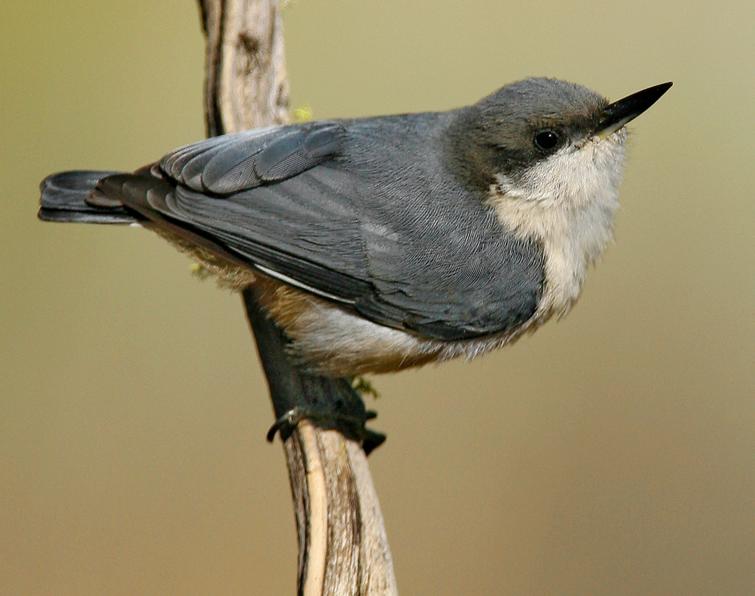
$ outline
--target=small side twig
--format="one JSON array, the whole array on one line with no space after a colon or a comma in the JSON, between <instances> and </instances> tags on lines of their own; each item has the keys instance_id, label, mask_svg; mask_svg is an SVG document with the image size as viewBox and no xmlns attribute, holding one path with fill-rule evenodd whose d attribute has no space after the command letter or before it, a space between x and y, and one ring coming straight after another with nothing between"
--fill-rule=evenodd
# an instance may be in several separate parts
<instances>
[{"instance_id":1,"label":"small side twig","mask_svg":"<svg viewBox=\"0 0 755 596\"><path fill-rule=\"evenodd\" d=\"M306 417L293 421L294 425L283 437L295 511L299 547L298 568L298 592L307 595L334 594L397 594L397 588L381 512L364 453L380 443L381 437L374 433L354 434L348 425L335 424L324 415L325 424ZM285 123L288 117L288 92L280 8L278 0L200 0L204 31L207 37L205 107L208 134L213 135L266 125ZM365 419L364 405L348 380L323 378L298 370L286 356L287 338L258 306L253 288L243 291L244 303L267 378L277 419L297 409L336 414L342 420Z\"/></svg>"}]
</instances>

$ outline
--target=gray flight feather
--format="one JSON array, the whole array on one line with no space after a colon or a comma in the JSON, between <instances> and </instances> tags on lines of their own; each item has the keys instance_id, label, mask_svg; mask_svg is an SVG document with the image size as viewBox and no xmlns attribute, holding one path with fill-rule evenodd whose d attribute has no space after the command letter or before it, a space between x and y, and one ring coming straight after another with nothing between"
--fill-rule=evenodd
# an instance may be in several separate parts
<instances>
[{"instance_id":1,"label":"gray flight feather","mask_svg":"<svg viewBox=\"0 0 755 596\"><path fill-rule=\"evenodd\" d=\"M45 178L40 185L41 197L41 203L38 217L45 221L66 222L120 224L136 222L133 215L121 206L106 210L97 208L86 203L86 199L94 189L99 180L115 173L104 171L68 171L51 175Z\"/></svg>"}]
</instances>

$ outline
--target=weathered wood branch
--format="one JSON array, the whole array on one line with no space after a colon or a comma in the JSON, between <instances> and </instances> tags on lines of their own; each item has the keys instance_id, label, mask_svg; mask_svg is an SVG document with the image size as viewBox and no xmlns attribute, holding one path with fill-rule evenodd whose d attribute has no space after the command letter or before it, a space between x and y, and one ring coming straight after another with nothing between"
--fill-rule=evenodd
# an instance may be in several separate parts
<instances>
[{"instance_id":1,"label":"weathered wood branch","mask_svg":"<svg viewBox=\"0 0 755 596\"><path fill-rule=\"evenodd\" d=\"M305 595L336 594L396 594L397 590L390 552L377 497L364 453L381 442L380 436L363 430L364 404L347 379L329 379L301 372L289 360L286 353L287 338L261 310L250 287L243 293L244 303L268 381L276 419L296 409L319 413L313 417L292 418L292 427L282 433L294 504L299 548L298 567L298 592ZM288 93L281 14L278 0L200 0L203 26L207 38L205 104L208 135L214 135L267 125L285 123L288 117Z\"/></svg>"}]
</instances>

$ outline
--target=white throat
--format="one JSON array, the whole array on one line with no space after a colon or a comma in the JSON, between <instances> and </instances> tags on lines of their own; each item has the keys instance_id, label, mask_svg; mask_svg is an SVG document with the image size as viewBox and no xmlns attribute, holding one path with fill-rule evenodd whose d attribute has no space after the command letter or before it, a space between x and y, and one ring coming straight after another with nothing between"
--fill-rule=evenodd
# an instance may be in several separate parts
<instances>
[{"instance_id":1,"label":"white throat","mask_svg":"<svg viewBox=\"0 0 755 596\"><path fill-rule=\"evenodd\" d=\"M614 215L618 206L618 189L621 179L626 133L623 129L602 140L595 137L578 146L572 145L565 147L533 167L519 180L515 181L503 174L497 175L497 184L491 187L491 201L502 224L522 238L534 240L542 244L545 254L545 285L542 301L534 318L543 320L553 314L560 316L566 313L579 296L587 269L601 254L612 237Z\"/></svg>"}]
</instances>

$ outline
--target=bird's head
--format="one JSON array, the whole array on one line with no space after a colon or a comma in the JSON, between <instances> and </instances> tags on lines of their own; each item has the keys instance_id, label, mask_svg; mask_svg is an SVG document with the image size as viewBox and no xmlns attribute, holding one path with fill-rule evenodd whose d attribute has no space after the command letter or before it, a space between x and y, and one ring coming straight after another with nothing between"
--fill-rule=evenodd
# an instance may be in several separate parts
<instances>
[{"instance_id":1,"label":"bird's head","mask_svg":"<svg viewBox=\"0 0 755 596\"><path fill-rule=\"evenodd\" d=\"M492 184L497 192L513 200L548 203L563 207L576 206L597 199L598 195L615 193L621 177L627 133L625 125L652 105L672 84L666 83L649 88L612 103L599 94L577 84L549 78L531 78L507 85L461 112L450 131L466 179L474 185L488 190Z\"/></svg>"}]
</instances>

